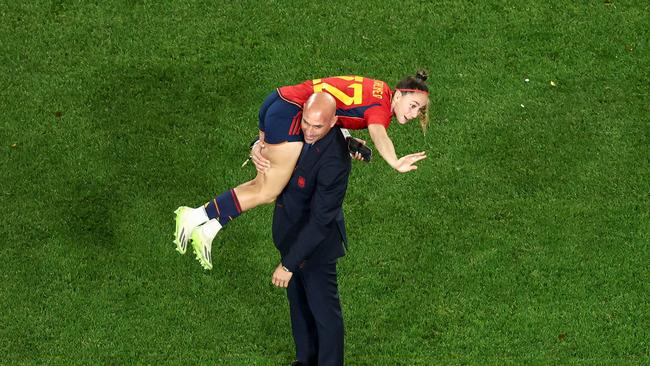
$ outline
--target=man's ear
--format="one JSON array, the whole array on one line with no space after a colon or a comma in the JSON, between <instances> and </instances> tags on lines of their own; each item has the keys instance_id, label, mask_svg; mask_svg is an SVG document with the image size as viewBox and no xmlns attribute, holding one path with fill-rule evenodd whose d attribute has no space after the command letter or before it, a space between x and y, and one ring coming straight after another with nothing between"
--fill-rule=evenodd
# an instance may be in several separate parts
<instances>
[{"instance_id":1,"label":"man's ear","mask_svg":"<svg viewBox=\"0 0 650 366\"><path fill-rule=\"evenodd\" d=\"M332 120L331 125L330 123L330 127L332 127L337 123L338 119L339 118L335 115Z\"/></svg>"}]
</instances>

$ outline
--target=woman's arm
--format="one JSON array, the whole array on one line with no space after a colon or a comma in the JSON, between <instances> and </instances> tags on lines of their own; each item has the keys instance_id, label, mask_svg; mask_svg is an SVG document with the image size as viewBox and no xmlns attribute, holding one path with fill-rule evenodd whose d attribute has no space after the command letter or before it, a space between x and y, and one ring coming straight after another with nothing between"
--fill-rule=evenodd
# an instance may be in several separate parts
<instances>
[{"instance_id":1,"label":"woman's arm","mask_svg":"<svg viewBox=\"0 0 650 366\"><path fill-rule=\"evenodd\" d=\"M379 124L370 124L368 127L369 134L376 148L384 160L393 168L399 172L405 173L417 169L417 166L413 165L415 163L427 157L426 156L425 151L407 155L401 158L397 157L394 146L384 126Z\"/></svg>"}]
</instances>

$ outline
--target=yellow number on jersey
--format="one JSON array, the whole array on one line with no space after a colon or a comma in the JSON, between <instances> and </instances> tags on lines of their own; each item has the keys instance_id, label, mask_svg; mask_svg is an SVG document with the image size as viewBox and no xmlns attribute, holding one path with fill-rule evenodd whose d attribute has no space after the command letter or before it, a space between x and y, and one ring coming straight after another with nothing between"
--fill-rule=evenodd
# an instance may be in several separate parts
<instances>
[{"instance_id":1,"label":"yellow number on jersey","mask_svg":"<svg viewBox=\"0 0 650 366\"><path fill-rule=\"evenodd\" d=\"M351 88L353 92L352 96L350 96L336 87L322 81L322 79L314 79L313 82L314 92L319 92L326 91L347 106L362 104L363 86L362 82L364 77L356 76L338 76L337 78L349 81L355 81L346 88Z\"/></svg>"}]
</instances>

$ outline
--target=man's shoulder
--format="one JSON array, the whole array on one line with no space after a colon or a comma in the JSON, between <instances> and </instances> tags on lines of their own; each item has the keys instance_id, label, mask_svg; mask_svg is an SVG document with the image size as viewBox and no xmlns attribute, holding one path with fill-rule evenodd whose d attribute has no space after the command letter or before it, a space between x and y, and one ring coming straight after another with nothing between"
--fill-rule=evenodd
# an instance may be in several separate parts
<instances>
[{"instance_id":1,"label":"man's shoulder","mask_svg":"<svg viewBox=\"0 0 650 366\"><path fill-rule=\"evenodd\" d=\"M332 143L329 148L330 152L331 153L325 154L321 160L321 165L320 169L322 174L337 176L341 174L349 174L351 167L351 158L345 141L341 135L339 140L337 136L337 141Z\"/></svg>"},{"instance_id":2,"label":"man's shoulder","mask_svg":"<svg viewBox=\"0 0 650 366\"><path fill-rule=\"evenodd\" d=\"M324 156L328 156L331 158L345 158L342 160L349 160L349 153L346 141L341 132L339 127L337 126L332 129L331 134L331 142L326 148L324 152Z\"/></svg>"}]
</instances>

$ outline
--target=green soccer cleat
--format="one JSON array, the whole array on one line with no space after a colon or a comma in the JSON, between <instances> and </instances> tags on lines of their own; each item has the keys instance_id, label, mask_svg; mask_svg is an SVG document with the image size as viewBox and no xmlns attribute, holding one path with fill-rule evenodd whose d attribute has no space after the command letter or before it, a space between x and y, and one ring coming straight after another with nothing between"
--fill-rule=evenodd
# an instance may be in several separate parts
<instances>
[{"instance_id":1,"label":"green soccer cleat","mask_svg":"<svg viewBox=\"0 0 650 366\"><path fill-rule=\"evenodd\" d=\"M211 253L212 247L212 242L217 233L222 227L216 219L212 219L206 223L196 228L192 231L191 238L192 246L195 252L196 258L204 269L209 270L213 269Z\"/></svg>"},{"instance_id":2,"label":"green soccer cleat","mask_svg":"<svg viewBox=\"0 0 650 366\"><path fill-rule=\"evenodd\" d=\"M187 245L193 230L204 221L208 219L203 220L196 214L195 209L183 206L175 210L176 218L174 240L175 245L176 243L176 249L179 253L184 254L186 253Z\"/></svg>"}]
</instances>

